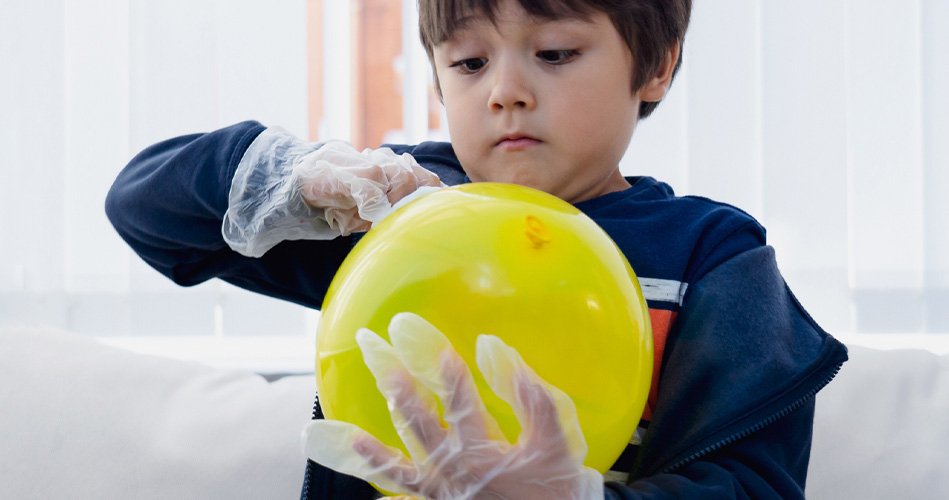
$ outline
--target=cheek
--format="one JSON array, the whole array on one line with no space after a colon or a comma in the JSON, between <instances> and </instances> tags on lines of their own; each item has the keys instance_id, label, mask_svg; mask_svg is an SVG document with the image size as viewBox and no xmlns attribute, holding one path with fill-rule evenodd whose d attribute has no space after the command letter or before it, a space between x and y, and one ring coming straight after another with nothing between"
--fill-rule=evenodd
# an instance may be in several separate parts
<instances>
[{"instance_id":1,"label":"cheek","mask_svg":"<svg viewBox=\"0 0 949 500\"><path fill-rule=\"evenodd\" d=\"M555 121L562 130L574 138L574 142L582 147L597 148L603 147L614 138L626 138L635 122L638 103L626 87L618 87L614 85L603 85L603 82L590 82L590 86L574 94L580 97L564 101L558 117Z\"/></svg>"},{"instance_id":2,"label":"cheek","mask_svg":"<svg viewBox=\"0 0 949 500\"><path fill-rule=\"evenodd\" d=\"M466 113L458 107L449 105L447 100L445 108L450 139L457 154L459 149L466 149L471 138L471 134L469 132L472 127L470 123L470 114Z\"/></svg>"},{"instance_id":3,"label":"cheek","mask_svg":"<svg viewBox=\"0 0 949 500\"><path fill-rule=\"evenodd\" d=\"M473 132L477 127L472 123L471 114L456 106L450 105L447 100L445 107L450 140L456 156L467 174L473 178L479 177L477 173L476 136Z\"/></svg>"},{"instance_id":4,"label":"cheek","mask_svg":"<svg viewBox=\"0 0 949 500\"><path fill-rule=\"evenodd\" d=\"M470 106L469 99L465 99L465 94L450 83L446 84L442 82L442 100L446 115L450 132L460 127L465 127L466 123L466 117L471 115L468 107Z\"/></svg>"}]
</instances>

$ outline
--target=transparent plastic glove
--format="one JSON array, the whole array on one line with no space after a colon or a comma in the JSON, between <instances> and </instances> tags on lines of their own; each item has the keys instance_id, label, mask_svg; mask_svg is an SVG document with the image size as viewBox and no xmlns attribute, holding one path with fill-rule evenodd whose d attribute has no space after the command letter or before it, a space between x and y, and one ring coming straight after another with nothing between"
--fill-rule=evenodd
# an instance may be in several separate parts
<instances>
[{"instance_id":1,"label":"transparent plastic glove","mask_svg":"<svg viewBox=\"0 0 949 500\"><path fill-rule=\"evenodd\" d=\"M304 141L277 127L271 127L261 133L250 146L235 171L222 228L224 239L231 248L244 255L258 258L281 241L305 239L329 239L359 231L365 231L392 211L395 203L424 186L443 186L437 176L422 167L408 154L397 155L389 149L356 151L348 143L337 141L320 144Z\"/></svg>"},{"instance_id":2,"label":"transparent plastic glove","mask_svg":"<svg viewBox=\"0 0 949 500\"><path fill-rule=\"evenodd\" d=\"M417 315L402 312L394 317L389 327L392 346L367 329L360 330L356 337L366 363L387 401L395 427L410 453L411 459L352 424L329 420L312 421L303 432L304 449L309 458L332 469L367 480L390 492L432 499L603 499L603 478L598 472L582 465L587 449L578 421L575 406L566 394L542 380L527 366L519 354L495 336L480 335L476 344L476 362L491 390L511 405L523 430L515 444L508 443L485 408L466 364L442 333ZM440 399L444 408L444 424L438 414L435 397Z\"/></svg>"}]
</instances>

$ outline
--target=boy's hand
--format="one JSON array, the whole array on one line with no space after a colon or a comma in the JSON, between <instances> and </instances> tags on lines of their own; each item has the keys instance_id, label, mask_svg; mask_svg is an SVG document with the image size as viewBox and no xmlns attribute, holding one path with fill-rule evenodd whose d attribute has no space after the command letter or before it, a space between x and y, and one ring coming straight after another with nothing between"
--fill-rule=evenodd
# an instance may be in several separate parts
<instances>
[{"instance_id":1,"label":"boy's hand","mask_svg":"<svg viewBox=\"0 0 949 500\"><path fill-rule=\"evenodd\" d=\"M443 186L436 175L423 168L408 154L396 155L388 148L358 152L345 142L334 141L321 145L301 140L279 127L271 127L261 132L245 152L234 173L228 195L228 205L222 221L222 236L227 246L241 255L258 258L281 242L296 240L328 240L357 231L365 231L392 211L394 203L413 193L420 194Z\"/></svg>"},{"instance_id":2,"label":"boy's hand","mask_svg":"<svg viewBox=\"0 0 949 500\"><path fill-rule=\"evenodd\" d=\"M344 236L356 231L367 231L370 227L390 213L394 204L423 186L444 186L435 174L423 168L409 154L397 155L387 148L358 152L345 142L334 141L326 144L306 157L294 168L293 177L303 199L310 207L322 211L329 226L336 229Z\"/></svg>"},{"instance_id":3,"label":"boy's hand","mask_svg":"<svg viewBox=\"0 0 949 500\"><path fill-rule=\"evenodd\" d=\"M393 421L412 458L406 457L400 450L388 446L352 424L328 420L314 421L304 430L304 448L310 459L338 471L365 479L389 491L437 500L479 498L522 500L534 498L603 499L603 478L599 473L582 465L587 450L572 401L566 394L543 381L524 362L518 353L495 336L479 335L476 347L477 364L491 390L511 405L522 428L517 444L509 444L484 406L467 365L437 329L415 314L403 313L394 317L389 328L392 347L373 332L363 329L356 336L366 362L388 402ZM438 413L435 397L444 405L444 425Z\"/></svg>"}]
</instances>

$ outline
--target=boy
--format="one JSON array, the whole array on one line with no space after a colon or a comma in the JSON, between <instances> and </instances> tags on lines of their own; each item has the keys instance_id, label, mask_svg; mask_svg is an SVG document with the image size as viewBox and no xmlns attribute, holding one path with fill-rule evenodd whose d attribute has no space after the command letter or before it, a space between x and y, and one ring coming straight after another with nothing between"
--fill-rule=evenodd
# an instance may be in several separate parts
<instances>
[{"instance_id":1,"label":"boy","mask_svg":"<svg viewBox=\"0 0 949 500\"><path fill-rule=\"evenodd\" d=\"M216 276L241 287L318 308L336 270L356 239L351 233L366 230L399 200L419 187L485 181L513 182L544 190L574 204L604 228L622 250L645 286L654 331L655 375L642 425L601 491L608 498L803 498L816 392L831 380L846 358L846 349L815 324L785 287L761 226L740 210L699 197L675 197L668 186L648 177L624 178L617 168L638 120L650 114L667 90L678 67L691 0L420 0L421 37L434 67L438 91L445 105L452 143L430 143L359 153L337 143L312 145L278 130L249 121L211 133L174 138L144 150L122 171L107 199L107 211L118 231L148 263L180 284L191 285ZM309 462L302 498L372 498L375 492L364 482ZM531 488L513 493L491 489L492 498L528 498ZM547 498L560 495L538 488L532 492Z\"/></svg>"}]
</instances>

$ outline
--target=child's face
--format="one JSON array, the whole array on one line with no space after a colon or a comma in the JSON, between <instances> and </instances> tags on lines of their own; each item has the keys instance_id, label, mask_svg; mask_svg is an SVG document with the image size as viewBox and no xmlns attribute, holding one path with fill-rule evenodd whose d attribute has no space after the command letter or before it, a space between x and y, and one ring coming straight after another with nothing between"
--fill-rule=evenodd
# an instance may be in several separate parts
<instances>
[{"instance_id":1,"label":"child's face","mask_svg":"<svg viewBox=\"0 0 949 500\"><path fill-rule=\"evenodd\" d=\"M470 180L516 183L540 189L573 203L630 187L619 171L618 164L627 147L637 120L640 100L660 100L668 86L653 81L637 92L631 92L632 55L606 14L596 14L587 21L576 19L542 20L531 18L516 1L508 0L501 4L494 24L484 16L473 17L444 42L434 47L434 58L454 149Z\"/></svg>"}]
</instances>

